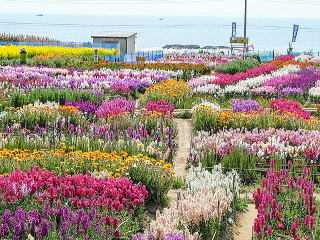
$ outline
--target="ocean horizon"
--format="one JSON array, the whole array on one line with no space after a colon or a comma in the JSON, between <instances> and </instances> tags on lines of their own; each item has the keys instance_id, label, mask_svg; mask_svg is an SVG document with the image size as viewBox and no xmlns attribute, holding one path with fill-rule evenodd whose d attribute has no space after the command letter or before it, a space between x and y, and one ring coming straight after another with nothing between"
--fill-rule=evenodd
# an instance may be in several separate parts
<instances>
[{"instance_id":1,"label":"ocean horizon","mask_svg":"<svg viewBox=\"0 0 320 240\"><path fill-rule=\"evenodd\" d=\"M120 31L137 32L136 49L157 48L170 44L200 45L200 47L211 46L230 46L229 41L231 34L231 22L237 22L237 36L243 36L243 18L196 16L181 16L177 17L171 16L135 16L113 15L80 15L48 14L43 16L36 16L36 14L0 14L0 32L19 34L29 34L53 38L63 41L82 42L92 41L91 36L96 33L106 31ZM248 25L247 34L249 38L249 44L254 46L256 50L272 50L285 52L292 37L292 30L293 24L298 24L300 28L298 33L297 40L293 45L295 51L320 51L320 27L320 19L294 18L252 18L248 17Z\"/></svg>"}]
</instances>

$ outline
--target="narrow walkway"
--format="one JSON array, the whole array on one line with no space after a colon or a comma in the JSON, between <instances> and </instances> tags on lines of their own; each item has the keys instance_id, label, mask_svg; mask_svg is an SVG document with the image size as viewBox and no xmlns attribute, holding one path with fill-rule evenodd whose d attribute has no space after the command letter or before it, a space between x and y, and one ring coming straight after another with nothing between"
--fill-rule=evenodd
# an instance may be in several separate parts
<instances>
[{"instance_id":1,"label":"narrow walkway","mask_svg":"<svg viewBox=\"0 0 320 240\"><path fill-rule=\"evenodd\" d=\"M247 211L242 213L239 217L239 221L237 224L237 226L234 231L234 240L250 240L252 235L252 229L254 221L257 215L257 211L254 204L248 204L248 206Z\"/></svg>"},{"instance_id":2,"label":"narrow walkway","mask_svg":"<svg viewBox=\"0 0 320 240\"><path fill-rule=\"evenodd\" d=\"M186 175L187 174L187 170L186 170L188 162L189 152L190 154L191 138L191 130L192 132L191 120L187 119L175 119L175 122L177 126L177 132L178 130L177 139L178 146L176 154L173 160L174 170L176 172L175 176L178 177L182 177Z\"/></svg>"},{"instance_id":3,"label":"narrow walkway","mask_svg":"<svg viewBox=\"0 0 320 240\"><path fill-rule=\"evenodd\" d=\"M182 177L186 176L187 172L188 157L189 157L191 141L191 137L192 127L191 120L187 119L175 119L175 121L177 128L177 137L176 141L178 145L175 157L174 156L173 163L174 171L176 172L175 176L178 177ZM170 198L171 202L171 204L175 204L177 202L178 194L179 190L170 190L168 193L168 197Z\"/></svg>"},{"instance_id":4,"label":"narrow walkway","mask_svg":"<svg viewBox=\"0 0 320 240\"><path fill-rule=\"evenodd\" d=\"M248 204L248 206L247 211L242 213L239 217L239 223L238 221L234 232L234 240L250 240L251 238L252 232L252 228L254 224L254 220L257 216L257 211L254 204ZM320 200L320 195L319 193L315 193L313 194L316 200ZM252 193L248 192L247 195L251 200L252 198ZM243 194L240 195L241 199L247 197Z\"/></svg>"}]
</instances>

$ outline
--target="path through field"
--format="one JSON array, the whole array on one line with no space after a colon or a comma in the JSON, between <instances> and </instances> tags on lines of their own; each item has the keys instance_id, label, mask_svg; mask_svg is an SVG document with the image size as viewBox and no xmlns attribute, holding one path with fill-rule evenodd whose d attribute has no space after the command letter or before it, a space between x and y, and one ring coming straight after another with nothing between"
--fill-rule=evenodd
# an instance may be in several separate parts
<instances>
[{"instance_id":1,"label":"path through field","mask_svg":"<svg viewBox=\"0 0 320 240\"><path fill-rule=\"evenodd\" d=\"M186 175L187 173L187 166L190 149L191 139L191 133L192 129L191 120L187 119L175 119L175 122L177 126L177 142L178 146L176 154L173 160L174 170L176 173L176 177L182 177ZM175 204L177 200L179 190L170 190L168 194L168 196L172 201L170 203Z\"/></svg>"},{"instance_id":2,"label":"path through field","mask_svg":"<svg viewBox=\"0 0 320 240\"><path fill-rule=\"evenodd\" d=\"M178 146L176 154L173 160L174 169L177 177L184 177L187 173L187 167L188 159L190 151L191 140L192 126L191 120L181 119L174 119L177 126L177 142ZM246 212L242 213L239 217L239 223L238 221L234 233L234 240L251 240L252 228L254 219L257 215L257 212L253 204L249 204ZM179 190L169 190L168 196L171 200L171 204L176 204L177 200L177 197Z\"/></svg>"},{"instance_id":3,"label":"path through field","mask_svg":"<svg viewBox=\"0 0 320 240\"><path fill-rule=\"evenodd\" d=\"M252 230L254 219L255 219L257 215L257 211L254 204L248 204L248 206L247 211L240 214L239 218L239 222L237 222L237 226L235 227L234 234L234 240L250 240L252 235Z\"/></svg>"},{"instance_id":4,"label":"path through field","mask_svg":"<svg viewBox=\"0 0 320 240\"><path fill-rule=\"evenodd\" d=\"M177 177L184 177L187 173L187 169L188 159L190 151L191 139L192 127L191 120L179 119L175 119L177 126L177 132L178 130L177 138L177 142L178 146L176 154L173 160L174 169ZM254 221L257 215L257 211L255 208L254 204L248 204L247 211L240 214L239 220L236 224L234 231L234 240L250 240L252 235L252 229ZM172 204L176 204L177 200L177 195L180 190L170 190L168 194L169 198L172 200ZM314 194L316 199L320 200L320 194ZM248 197L252 199L252 193L248 193Z\"/></svg>"},{"instance_id":5,"label":"path through field","mask_svg":"<svg viewBox=\"0 0 320 240\"><path fill-rule=\"evenodd\" d=\"M191 124L191 120L187 119L176 119L175 121L177 125L178 135L177 133L178 148L176 154L176 155L173 161L174 165L174 171L176 172L176 176L178 177L182 177L186 175L187 173L187 166L189 154L190 153L191 135L192 128Z\"/></svg>"}]
</instances>

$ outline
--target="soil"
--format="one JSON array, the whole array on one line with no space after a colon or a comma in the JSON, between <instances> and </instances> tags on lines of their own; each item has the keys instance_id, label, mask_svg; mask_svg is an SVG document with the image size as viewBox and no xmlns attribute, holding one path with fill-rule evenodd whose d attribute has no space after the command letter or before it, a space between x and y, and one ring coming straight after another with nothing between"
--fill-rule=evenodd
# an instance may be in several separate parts
<instances>
[{"instance_id":1,"label":"soil","mask_svg":"<svg viewBox=\"0 0 320 240\"><path fill-rule=\"evenodd\" d=\"M176 155L173 160L174 170L176 172L175 176L178 177L182 177L186 175L187 173L188 157L189 157L191 141L191 133L192 129L191 120L187 119L175 119L175 120L177 127L178 132L177 136L178 148L176 154Z\"/></svg>"},{"instance_id":2,"label":"soil","mask_svg":"<svg viewBox=\"0 0 320 240\"><path fill-rule=\"evenodd\" d=\"M239 217L239 221L237 224L237 225L234 230L234 240L250 240L252 235L252 230L254 219L255 219L257 215L257 211L254 204L248 204L247 211L240 214Z\"/></svg>"},{"instance_id":3,"label":"soil","mask_svg":"<svg viewBox=\"0 0 320 240\"><path fill-rule=\"evenodd\" d=\"M175 176L178 177L182 177L186 176L187 172L188 159L190 150L191 138L192 127L191 120L187 119L175 119L175 122L177 126L177 138L176 140L178 144L178 146L175 157L174 156L173 163L174 171L176 172ZM181 190L177 189L179 190L171 190L168 192L168 196L171 201L169 202L172 204L176 204L178 199L178 194Z\"/></svg>"}]
</instances>

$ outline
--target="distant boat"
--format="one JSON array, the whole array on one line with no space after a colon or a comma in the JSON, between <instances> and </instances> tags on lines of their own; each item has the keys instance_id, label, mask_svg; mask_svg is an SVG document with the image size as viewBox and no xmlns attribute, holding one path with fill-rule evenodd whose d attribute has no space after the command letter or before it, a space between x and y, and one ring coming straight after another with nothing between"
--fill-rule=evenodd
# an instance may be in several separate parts
<instances>
[{"instance_id":1,"label":"distant boat","mask_svg":"<svg viewBox=\"0 0 320 240\"><path fill-rule=\"evenodd\" d=\"M163 20L163 16L162 18L159 18L159 20Z\"/></svg>"},{"instance_id":2,"label":"distant boat","mask_svg":"<svg viewBox=\"0 0 320 240\"><path fill-rule=\"evenodd\" d=\"M38 14L34 16L38 16L41 17L45 15L42 14Z\"/></svg>"}]
</instances>

